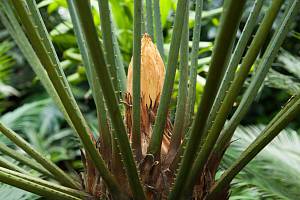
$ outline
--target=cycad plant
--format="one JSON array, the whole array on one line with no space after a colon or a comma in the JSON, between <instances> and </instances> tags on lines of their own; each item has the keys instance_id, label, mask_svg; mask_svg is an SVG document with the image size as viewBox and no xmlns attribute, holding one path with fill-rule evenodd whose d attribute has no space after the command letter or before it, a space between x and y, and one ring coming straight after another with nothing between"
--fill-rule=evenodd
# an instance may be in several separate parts
<instances>
[{"instance_id":1,"label":"cycad plant","mask_svg":"<svg viewBox=\"0 0 300 200\"><path fill-rule=\"evenodd\" d=\"M265 0L256 0L238 42L234 45L243 10L247 1L225 0L219 28L214 47L204 91L195 114L194 109L196 94L196 86L201 23L202 0L191 2L187 0L178 0L176 9L174 25L168 57L164 52L159 0L145 0L145 18L142 0L134 0L133 57L126 76L111 14L108 0L99 0L102 42L100 41L97 29L94 24L89 0L68 0L67 3L96 107L99 127L97 132L92 131L76 103L36 4L35 0L1 0L1 20L16 42L44 86L64 115L68 123L75 131L82 144L81 152L84 171L79 174L71 174L64 171L32 147L24 139L4 124L0 122L0 131L18 147L28 154L28 157L4 145L0 145L0 151L32 169L26 171L15 164L1 158L0 177L1 182L53 199L208 199L228 199L230 192L230 182L284 127L300 113L300 95L293 96L256 138L222 175L216 180L216 172L235 130L246 113L259 90L278 51L300 6L299 0L272 0L266 12L261 11ZM177 65L180 73L179 88L174 122L170 120L169 106L172 93ZM252 67L255 67L255 72L247 89L243 94L240 102L232 117L228 118L234 104ZM195 20L191 53L189 49L189 7L192 2L196 4ZM280 22L265 51L261 50L276 19ZM280 10L284 10L281 17L277 17ZM264 15L259 23L258 19L260 14ZM151 41L156 41L157 47Z\"/></svg>"}]
</instances>

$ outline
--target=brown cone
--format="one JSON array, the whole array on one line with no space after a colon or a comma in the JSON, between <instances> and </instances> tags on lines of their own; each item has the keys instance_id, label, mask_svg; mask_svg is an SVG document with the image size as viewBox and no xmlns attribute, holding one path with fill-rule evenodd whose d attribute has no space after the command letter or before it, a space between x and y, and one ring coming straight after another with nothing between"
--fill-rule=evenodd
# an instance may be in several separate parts
<instances>
[{"instance_id":1,"label":"brown cone","mask_svg":"<svg viewBox=\"0 0 300 200\"><path fill-rule=\"evenodd\" d=\"M154 122L159 103L164 81L165 71L165 67L162 59L158 50L152 41L150 36L148 34L144 34L142 38L141 45L141 134L142 154L145 156L150 140L152 133L152 125ZM127 83L127 89L126 100L128 105L132 105L132 89L133 65L131 60L128 70ZM132 117L131 115L132 111L131 106L128 106L126 110L126 123L128 128L128 132L131 136ZM169 137L164 136L162 148L162 154L166 154L169 144Z\"/></svg>"}]
</instances>

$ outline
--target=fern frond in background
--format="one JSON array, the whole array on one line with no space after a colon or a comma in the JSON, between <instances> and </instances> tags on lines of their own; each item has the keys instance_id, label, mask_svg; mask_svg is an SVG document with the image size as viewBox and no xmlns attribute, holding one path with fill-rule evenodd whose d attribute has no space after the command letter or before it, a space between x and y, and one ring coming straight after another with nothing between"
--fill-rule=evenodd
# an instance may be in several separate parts
<instances>
[{"instance_id":1,"label":"fern frond in background","mask_svg":"<svg viewBox=\"0 0 300 200\"><path fill-rule=\"evenodd\" d=\"M18 96L20 94L19 93L16 89L9 85L10 80L9 79L10 75L11 76L12 65L13 67L14 62L13 58L8 54L8 52L12 47L12 43L7 41L3 41L5 42L1 42L0 47L0 99L6 97L14 95L14 96ZM1 113L1 108L0 111Z\"/></svg>"},{"instance_id":2,"label":"fern frond in background","mask_svg":"<svg viewBox=\"0 0 300 200\"><path fill-rule=\"evenodd\" d=\"M300 140L299 133L291 129L285 129L252 161L249 164L234 180L232 184L232 195L231 200L238 199L248 200L252 199L265 200L271 199L296 200L300 195L299 189L300 185L299 181L300 175L300 163L299 154ZM264 128L266 126L260 125L254 125L250 126L241 126L237 129L230 146L225 155L223 162L221 163L222 167L226 169L234 160L258 135Z\"/></svg>"}]
</instances>

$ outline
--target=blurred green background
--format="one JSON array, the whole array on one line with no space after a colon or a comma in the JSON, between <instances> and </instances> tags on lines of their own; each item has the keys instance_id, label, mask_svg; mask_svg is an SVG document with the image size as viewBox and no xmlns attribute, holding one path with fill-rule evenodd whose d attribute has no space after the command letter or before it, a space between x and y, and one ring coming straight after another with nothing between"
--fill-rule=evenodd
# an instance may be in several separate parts
<instances>
[{"instance_id":1,"label":"blurred green background","mask_svg":"<svg viewBox=\"0 0 300 200\"><path fill-rule=\"evenodd\" d=\"M48 156L66 170L72 167L79 170L82 166L80 160L79 143L64 120L62 115L50 99L16 45L0 21L0 120L20 133L36 148L46 156ZM299 199L300 177L300 116L287 129L240 174L233 182L231 199ZM227 152L220 172L229 165L281 108L290 97L300 91L300 13L299 13L287 38L268 75L264 84L250 110L242 122L242 126L237 130L232 147ZM73 92L80 106L92 128L97 129L95 107L87 81L83 64L77 45L65 0L42 0L37 1L42 15ZM220 16L222 12L222 0L204 0L204 7L199 58L197 92L197 103L200 99L208 69L214 38L216 37ZM133 15L133 0L110 0L114 23L123 58L124 64L127 67L132 55ZM166 53L168 51L176 5L176 0L160 0L161 11L164 39L164 46ZM0 199L34 199L38 197L17 189L4 185L0 185ZM100 20L97 1L93 0L92 5L95 23L98 28L101 40ZM237 37L238 39L254 1L248 0L247 4ZM179 75L177 73L171 107L171 114L175 109ZM192 31L194 23L194 5L190 5L190 42L192 39ZM0 141L11 144L0 134ZM270 0L266 0L264 11L268 7ZM274 23L273 30L275 30L278 24ZM246 84L252 79L250 74ZM270 31L268 39L273 35ZM251 73L255 73L254 66Z\"/></svg>"}]
</instances>

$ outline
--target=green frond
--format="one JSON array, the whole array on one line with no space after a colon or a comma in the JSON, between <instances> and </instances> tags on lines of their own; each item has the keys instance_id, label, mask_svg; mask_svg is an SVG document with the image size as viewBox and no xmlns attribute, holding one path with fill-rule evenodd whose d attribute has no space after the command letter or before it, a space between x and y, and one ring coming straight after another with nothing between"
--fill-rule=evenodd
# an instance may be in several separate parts
<instances>
[{"instance_id":1,"label":"green frond","mask_svg":"<svg viewBox=\"0 0 300 200\"><path fill-rule=\"evenodd\" d=\"M219 139L216 146L215 150L217 154L222 154L229 142L235 129L245 115L249 108L251 104L254 100L272 64L275 59L278 52L285 38L289 31L290 25L295 17L296 11L293 1L290 1L284 14L281 20L280 26L275 33L273 37L257 67L257 71L256 71L250 84L242 98L240 104L228 123L222 131Z\"/></svg>"},{"instance_id":2,"label":"green frond","mask_svg":"<svg viewBox=\"0 0 300 200\"><path fill-rule=\"evenodd\" d=\"M189 128L194 114L194 110L196 98L196 91L197 77L198 71L197 73L198 64L200 64L198 59L198 55L200 47L200 41L202 16L203 4L203 0L197 0L195 6L196 6L195 21L193 32L193 34L192 49L190 58L191 62L189 73L189 81L187 107L187 112L185 122L185 128Z\"/></svg>"},{"instance_id":3,"label":"green frond","mask_svg":"<svg viewBox=\"0 0 300 200\"><path fill-rule=\"evenodd\" d=\"M275 19L284 1L273 1L268 11L263 19L261 24L243 60L242 61L241 66L230 87L217 115L216 114L216 119L210 119L213 120L211 129L207 130L203 138L205 142L201 143L200 151L198 154L193 167L190 174L186 187L189 188L195 183L197 177L203 169L210 154L215 144L226 121L228 114L233 106L234 102L240 91L252 65L257 57L267 35L270 30Z\"/></svg>"},{"instance_id":4,"label":"green frond","mask_svg":"<svg viewBox=\"0 0 300 200\"><path fill-rule=\"evenodd\" d=\"M132 148L134 149L136 158L137 160L141 160L142 153L141 140L141 52L142 24L142 0L134 0L134 25L133 29L134 33L133 48L133 55L132 60L133 62L132 88L131 87L132 93ZM147 15L147 20L149 20L148 17ZM147 28L149 28L148 25L147 23ZM149 4L149 2L146 3ZM149 21L146 22L149 23Z\"/></svg>"},{"instance_id":5,"label":"green frond","mask_svg":"<svg viewBox=\"0 0 300 200\"><path fill-rule=\"evenodd\" d=\"M181 39L182 33L182 29L184 22L184 17L182 17L182 11L186 12L186 5L190 2L187 0L179 0L177 4L177 9L175 19L174 26L168 60L166 71L167 76L165 76L163 88L159 106L158 109L151 139L148 150L149 153L154 155L157 157L160 153L163 135L163 131L165 126L167 117L166 113L168 113L168 109L170 102L173 89L176 70L178 60L179 50Z\"/></svg>"},{"instance_id":6,"label":"green frond","mask_svg":"<svg viewBox=\"0 0 300 200\"><path fill-rule=\"evenodd\" d=\"M96 72L105 100L106 104L110 117L112 125L115 131L113 137L117 139L117 143L121 154L123 159L123 163L127 173L129 182L134 196L136 196L142 199L144 198L143 190L138 175L137 169L130 146L124 123L122 117L118 104L118 100L114 91L113 86L108 69L106 65L103 52L99 42L98 41L98 36L94 25L91 11L88 4L83 0L77 1L73 0L69 0L68 2L71 9L75 9L77 14L76 16L78 21L79 21L86 39L86 48L90 49L91 54L90 57ZM119 186L107 170L106 165L105 167L103 161L97 163L98 167L97 169L101 172L102 177L106 179L106 184L110 184L110 188L113 195L123 195L120 193ZM91 157L95 160L95 158L91 153Z\"/></svg>"},{"instance_id":7,"label":"green frond","mask_svg":"<svg viewBox=\"0 0 300 200\"><path fill-rule=\"evenodd\" d=\"M225 1L226 8L223 14L222 21L219 32L219 34L216 40L213 55L210 66L208 77L206 81L205 89L203 94L201 100L197 113L192 126L190 134L184 154L174 186L170 194L169 200L175 199L179 197L183 198L183 186L186 186L185 182L188 175L190 171L190 167L193 162L199 141L203 133L207 119L213 103L216 94L222 78L222 71L225 69L227 61L231 52L235 36L245 3L244 1ZM188 190L192 190L191 186Z\"/></svg>"},{"instance_id":8,"label":"green frond","mask_svg":"<svg viewBox=\"0 0 300 200\"><path fill-rule=\"evenodd\" d=\"M28 192L24 190L18 189L20 188L13 187L9 185L1 183L0 186L1 194L0 192L0 197L1 199L10 200L36 200L40 197L32 193Z\"/></svg>"},{"instance_id":9,"label":"green frond","mask_svg":"<svg viewBox=\"0 0 300 200\"><path fill-rule=\"evenodd\" d=\"M153 15L153 1L151 0L146 0L146 21L147 33L149 34L153 41L154 41L154 32Z\"/></svg>"},{"instance_id":10,"label":"green frond","mask_svg":"<svg viewBox=\"0 0 300 200\"><path fill-rule=\"evenodd\" d=\"M161 20L160 5L160 1L158 0L153 0L154 19L155 27L155 33L157 46L161 56L163 59L163 61L165 57L164 50L164 46L162 24Z\"/></svg>"},{"instance_id":11,"label":"green frond","mask_svg":"<svg viewBox=\"0 0 300 200\"><path fill-rule=\"evenodd\" d=\"M41 185L27 180L22 178L5 172L1 170L0 173L0 181L7 184L23 189L36 194L44 196L48 198L58 198L64 200L80 200L80 198L75 197L59 191Z\"/></svg>"},{"instance_id":12,"label":"green frond","mask_svg":"<svg viewBox=\"0 0 300 200\"><path fill-rule=\"evenodd\" d=\"M249 193L253 192L252 197L248 197L249 200L254 198L261 200L267 200L268 198L284 200L292 200L297 199L300 194L298 188L300 187L299 178L300 171L299 167L300 161L297 157L297 152L299 152L300 139L297 132L290 129L283 129L280 134L245 167L236 177L231 184L231 195L230 200L239 199L239 195L243 194L249 190ZM224 169L228 168L241 153L259 134L266 126L260 125L253 125L244 127L240 126L237 129L232 139L232 143L227 151L221 164Z\"/></svg>"},{"instance_id":13,"label":"green frond","mask_svg":"<svg viewBox=\"0 0 300 200\"><path fill-rule=\"evenodd\" d=\"M298 94L300 91L300 83L292 77L278 72L278 71L271 69L268 74L265 81L265 85L272 88L281 89L285 91L289 94L291 95ZM297 68L299 68L298 66Z\"/></svg>"},{"instance_id":14,"label":"green frond","mask_svg":"<svg viewBox=\"0 0 300 200\"><path fill-rule=\"evenodd\" d=\"M244 53L248 43L253 33L255 27L257 23L259 15L261 12L262 7L264 2L263 0L256 0L254 3L253 7L245 25L241 35L235 48L233 52L223 79L216 99L214 103L213 108L211 112L208 120L210 124L207 125L207 128L211 128L212 124L212 120L215 120L216 117L221 105L222 104L231 84L236 74L237 69L240 62Z\"/></svg>"},{"instance_id":15,"label":"green frond","mask_svg":"<svg viewBox=\"0 0 300 200\"><path fill-rule=\"evenodd\" d=\"M223 173L221 177L211 189L208 199L213 199L216 194L225 186L229 184L232 180L251 160L264 148L290 123L298 114L300 110L300 97L299 95L292 98L277 114L265 128L262 132L243 152L227 170ZM297 7L297 2L293 5Z\"/></svg>"},{"instance_id":16,"label":"green frond","mask_svg":"<svg viewBox=\"0 0 300 200\"><path fill-rule=\"evenodd\" d=\"M181 143L182 138L184 137L185 131L185 125L186 109L188 93L188 80L189 76L188 72L188 65L189 51L188 47L189 37L189 28L188 24L189 14L189 4L187 4L187 5L183 29L182 34L180 50L180 61L179 68L180 76L178 93L176 109L174 125L173 131L170 144L169 151L170 152L176 152Z\"/></svg>"},{"instance_id":17,"label":"green frond","mask_svg":"<svg viewBox=\"0 0 300 200\"><path fill-rule=\"evenodd\" d=\"M282 63L283 64L283 68L287 70L287 71L291 73L298 78L300 78L300 70L299 66L300 62L300 58L294 55L293 55L285 50L282 49L281 52L278 57L278 61Z\"/></svg>"}]
</instances>

